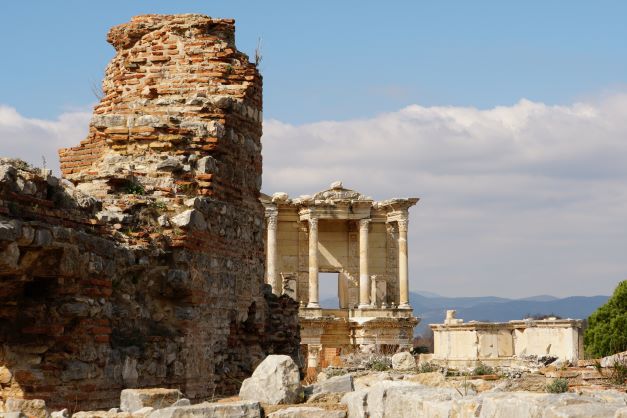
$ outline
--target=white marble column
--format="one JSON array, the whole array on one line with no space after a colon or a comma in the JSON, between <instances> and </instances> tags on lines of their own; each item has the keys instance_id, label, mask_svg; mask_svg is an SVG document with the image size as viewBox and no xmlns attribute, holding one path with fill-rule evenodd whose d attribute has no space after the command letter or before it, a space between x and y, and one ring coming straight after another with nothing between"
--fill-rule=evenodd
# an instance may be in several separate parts
<instances>
[{"instance_id":1,"label":"white marble column","mask_svg":"<svg viewBox=\"0 0 627 418\"><path fill-rule=\"evenodd\" d=\"M318 275L319 271L318 260L318 218L310 218L308 222L309 224L309 302L307 306L309 308L319 308L319 290Z\"/></svg>"},{"instance_id":2,"label":"white marble column","mask_svg":"<svg viewBox=\"0 0 627 418\"><path fill-rule=\"evenodd\" d=\"M278 213L274 212L270 212L267 218L267 258L266 262L267 276L267 283L271 285L272 291L275 295L280 295L282 291L277 271L278 260L277 243L277 235Z\"/></svg>"},{"instance_id":3,"label":"white marble column","mask_svg":"<svg viewBox=\"0 0 627 418\"><path fill-rule=\"evenodd\" d=\"M368 237L369 225L371 221L370 219L361 219L359 222L359 264L360 268L359 285L359 309L368 308L370 307L370 288L369 284L368 251Z\"/></svg>"},{"instance_id":4,"label":"white marble column","mask_svg":"<svg viewBox=\"0 0 627 418\"><path fill-rule=\"evenodd\" d=\"M410 308L409 301L409 287L408 264L408 247L407 242L408 220L406 216L398 221L398 227L399 233L398 237L399 263L399 308Z\"/></svg>"}]
</instances>

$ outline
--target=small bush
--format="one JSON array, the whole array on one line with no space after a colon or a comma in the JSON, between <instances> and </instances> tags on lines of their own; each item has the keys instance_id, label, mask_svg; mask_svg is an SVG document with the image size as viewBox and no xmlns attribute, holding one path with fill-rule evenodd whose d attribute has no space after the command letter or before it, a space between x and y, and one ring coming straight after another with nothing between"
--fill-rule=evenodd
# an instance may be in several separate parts
<instances>
[{"instance_id":1,"label":"small bush","mask_svg":"<svg viewBox=\"0 0 627 418\"><path fill-rule=\"evenodd\" d=\"M139 195L143 195L145 194L145 190L143 186L140 183L136 182L132 182L128 184L127 189L127 194Z\"/></svg>"},{"instance_id":2,"label":"small bush","mask_svg":"<svg viewBox=\"0 0 627 418\"><path fill-rule=\"evenodd\" d=\"M568 385L568 380L564 378L559 378L554 380L550 383L546 385L546 391L550 393L563 393L567 391L568 389L569 383Z\"/></svg>"},{"instance_id":3,"label":"small bush","mask_svg":"<svg viewBox=\"0 0 627 418\"><path fill-rule=\"evenodd\" d=\"M366 368L376 371L385 371L391 369L392 365L391 359L389 357L381 356L378 356L370 358L366 364Z\"/></svg>"},{"instance_id":4,"label":"small bush","mask_svg":"<svg viewBox=\"0 0 627 418\"><path fill-rule=\"evenodd\" d=\"M623 385L627 379L627 361L620 361L616 360L610 368L610 372L609 379L611 383L618 385Z\"/></svg>"},{"instance_id":5,"label":"small bush","mask_svg":"<svg viewBox=\"0 0 627 418\"><path fill-rule=\"evenodd\" d=\"M418 369L418 373L425 373L434 372L439 370L438 366L430 362L424 362L419 365Z\"/></svg>"},{"instance_id":6,"label":"small bush","mask_svg":"<svg viewBox=\"0 0 627 418\"><path fill-rule=\"evenodd\" d=\"M472 373L474 375L488 375L495 374L495 370L491 367L484 364L480 362L473 370Z\"/></svg>"}]
</instances>

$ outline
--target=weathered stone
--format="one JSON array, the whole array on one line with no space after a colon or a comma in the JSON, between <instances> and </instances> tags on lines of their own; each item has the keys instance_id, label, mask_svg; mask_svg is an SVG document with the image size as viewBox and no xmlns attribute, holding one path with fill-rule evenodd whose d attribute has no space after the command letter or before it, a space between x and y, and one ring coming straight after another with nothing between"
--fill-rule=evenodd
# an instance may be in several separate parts
<instances>
[{"instance_id":1,"label":"weathered stone","mask_svg":"<svg viewBox=\"0 0 627 418\"><path fill-rule=\"evenodd\" d=\"M326 410L321 408L309 407L289 407L289 408L278 410L266 416L269 418L345 418L347 414L343 411L335 410Z\"/></svg>"},{"instance_id":2,"label":"weathered stone","mask_svg":"<svg viewBox=\"0 0 627 418\"><path fill-rule=\"evenodd\" d=\"M426 373L420 373L413 375L406 375L403 381L408 381L418 383L426 386L437 387L443 386L445 384L446 380L445 376L439 372L430 372Z\"/></svg>"},{"instance_id":3,"label":"weathered stone","mask_svg":"<svg viewBox=\"0 0 627 418\"><path fill-rule=\"evenodd\" d=\"M399 371L403 371L414 370L416 367L416 362L414 356L408 352L405 351L394 354L392 357L392 369Z\"/></svg>"},{"instance_id":4,"label":"weathered stone","mask_svg":"<svg viewBox=\"0 0 627 418\"><path fill-rule=\"evenodd\" d=\"M202 173L216 173L217 171L217 163L216 159L211 156L206 156L202 158L200 158L197 162L197 171L201 172Z\"/></svg>"},{"instance_id":5,"label":"weathered stone","mask_svg":"<svg viewBox=\"0 0 627 418\"><path fill-rule=\"evenodd\" d=\"M123 411L132 413L145 407L152 407L156 409L165 408L173 405L174 403L183 398L183 394L177 389L153 388L155 389L126 389L121 392L120 399L120 409Z\"/></svg>"},{"instance_id":6,"label":"weathered stone","mask_svg":"<svg viewBox=\"0 0 627 418\"><path fill-rule=\"evenodd\" d=\"M6 367L4 366L0 366L0 384L2 385L6 385L10 383L12 378L12 374L10 370Z\"/></svg>"},{"instance_id":7,"label":"weathered stone","mask_svg":"<svg viewBox=\"0 0 627 418\"><path fill-rule=\"evenodd\" d=\"M189 406L173 407L156 410L149 415L149 418L190 418L209 417L232 418L261 418L261 408L259 402L249 401L238 401L240 402L218 403L203 403Z\"/></svg>"},{"instance_id":8,"label":"weathered stone","mask_svg":"<svg viewBox=\"0 0 627 418\"><path fill-rule=\"evenodd\" d=\"M179 170L183 168L183 165L178 158L169 157L157 164L157 170L170 171L174 171Z\"/></svg>"},{"instance_id":9,"label":"weathered stone","mask_svg":"<svg viewBox=\"0 0 627 418\"><path fill-rule=\"evenodd\" d=\"M207 225L204 218L201 213L193 209L181 213L178 215L170 219L171 223L179 227L188 229L197 230L202 230L206 229Z\"/></svg>"},{"instance_id":10,"label":"weathered stone","mask_svg":"<svg viewBox=\"0 0 627 418\"><path fill-rule=\"evenodd\" d=\"M142 408L137 410L132 413L133 418L147 418L155 409L156 408L148 407L144 407ZM188 405L177 405L179 401L177 401L171 406L185 406L189 405L189 400L187 404Z\"/></svg>"},{"instance_id":11,"label":"weathered stone","mask_svg":"<svg viewBox=\"0 0 627 418\"><path fill-rule=\"evenodd\" d=\"M336 376L314 384L311 387L311 394L326 393L340 393L354 391L353 378L350 374L345 374L347 375Z\"/></svg>"},{"instance_id":12,"label":"weathered stone","mask_svg":"<svg viewBox=\"0 0 627 418\"><path fill-rule=\"evenodd\" d=\"M561 406L550 406L542 412L542 417L545 418L614 418L617 406L613 405L585 403L583 404Z\"/></svg>"},{"instance_id":13,"label":"weathered stone","mask_svg":"<svg viewBox=\"0 0 627 418\"><path fill-rule=\"evenodd\" d=\"M342 398L341 401L342 404L347 406L347 418L368 418L368 406L367 402L368 390L358 390L358 391L346 393Z\"/></svg>"},{"instance_id":14,"label":"weathered stone","mask_svg":"<svg viewBox=\"0 0 627 418\"><path fill-rule=\"evenodd\" d=\"M627 407L623 408L617 409L614 416L614 418L627 418Z\"/></svg>"},{"instance_id":15,"label":"weathered stone","mask_svg":"<svg viewBox=\"0 0 627 418\"><path fill-rule=\"evenodd\" d=\"M48 410L47 410L45 401L40 399L20 399L10 398L5 401L4 408L6 412L20 412L30 417L39 418L49 418L50 415Z\"/></svg>"},{"instance_id":16,"label":"weathered stone","mask_svg":"<svg viewBox=\"0 0 627 418\"><path fill-rule=\"evenodd\" d=\"M63 409L58 411L54 411L50 414L50 418L69 418L69 413L67 409Z\"/></svg>"},{"instance_id":17,"label":"weathered stone","mask_svg":"<svg viewBox=\"0 0 627 418\"><path fill-rule=\"evenodd\" d=\"M303 392L300 382L300 376L298 368L291 357L283 355L271 355L265 358L255 370L250 378L246 379L242 384L239 394L240 398L247 400L253 400L273 405L280 404L284 404L297 403L303 401Z\"/></svg>"}]
</instances>

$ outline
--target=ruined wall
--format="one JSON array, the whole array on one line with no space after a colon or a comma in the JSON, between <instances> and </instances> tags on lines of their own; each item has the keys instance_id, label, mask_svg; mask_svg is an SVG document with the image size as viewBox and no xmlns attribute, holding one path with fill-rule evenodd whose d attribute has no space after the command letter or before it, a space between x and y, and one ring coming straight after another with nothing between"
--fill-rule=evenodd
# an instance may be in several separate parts
<instances>
[{"instance_id":1,"label":"ruined wall","mask_svg":"<svg viewBox=\"0 0 627 418\"><path fill-rule=\"evenodd\" d=\"M261 77L245 55L234 49L234 21L195 15L146 15L112 29L107 37L117 51L105 74L102 101L95 108L88 136L78 147L60 150L64 181L8 161L0 162L0 384L2 397L43 398L49 406L84 410L116 406L122 387L179 387L189 399L198 400L236 392L240 383L267 353L285 353L298 357L299 336L295 301L263 291L263 209L258 200L261 177Z\"/></svg>"}]
</instances>

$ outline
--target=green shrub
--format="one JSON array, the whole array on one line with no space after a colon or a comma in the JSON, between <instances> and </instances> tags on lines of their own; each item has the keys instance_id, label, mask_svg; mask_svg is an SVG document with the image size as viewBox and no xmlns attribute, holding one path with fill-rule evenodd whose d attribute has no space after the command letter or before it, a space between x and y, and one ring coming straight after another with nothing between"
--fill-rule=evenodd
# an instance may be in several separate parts
<instances>
[{"instance_id":1,"label":"green shrub","mask_svg":"<svg viewBox=\"0 0 627 418\"><path fill-rule=\"evenodd\" d=\"M627 350L627 280L619 283L610 299L603 305L596 310L588 319L588 326L585 332L584 339L585 350L587 354L593 357L602 357L626 350Z\"/></svg>"},{"instance_id":2,"label":"green shrub","mask_svg":"<svg viewBox=\"0 0 627 418\"><path fill-rule=\"evenodd\" d=\"M438 366L430 362L424 362L419 365L418 369L418 373L425 373L434 372L439 370Z\"/></svg>"},{"instance_id":3,"label":"green shrub","mask_svg":"<svg viewBox=\"0 0 627 418\"><path fill-rule=\"evenodd\" d=\"M488 375L495 374L495 370L491 367L479 362L477 366L473 369L472 374L475 375Z\"/></svg>"},{"instance_id":4,"label":"green shrub","mask_svg":"<svg viewBox=\"0 0 627 418\"><path fill-rule=\"evenodd\" d=\"M139 195L143 195L145 194L145 190L143 186L139 183L137 182L132 182L130 183L129 183L126 190L127 194Z\"/></svg>"},{"instance_id":5,"label":"green shrub","mask_svg":"<svg viewBox=\"0 0 627 418\"><path fill-rule=\"evenodd\" d=\"M546 385L546 391L550 393L563 393L567 391L568 389L569 383L568 385L568 380L563 378L559 378L554 380L550 383Z\"/></svg>"}]
</instances>

